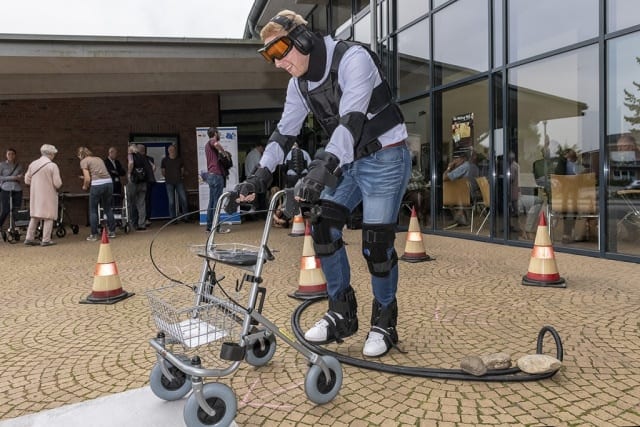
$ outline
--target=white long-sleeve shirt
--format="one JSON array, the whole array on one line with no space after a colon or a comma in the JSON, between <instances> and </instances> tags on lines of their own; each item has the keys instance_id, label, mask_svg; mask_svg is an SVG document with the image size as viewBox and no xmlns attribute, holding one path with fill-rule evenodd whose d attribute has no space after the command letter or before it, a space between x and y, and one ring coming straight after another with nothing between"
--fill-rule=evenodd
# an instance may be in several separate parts
<instances>
[{"instance_id":1,"label":"white long-sleeve shirt","mask_svg":"<svg viewBox=\"0 0 640 427\"><path fill-rule=\"evenodd\" d=\"M357 112L366 113L373 89L382 82L378 69L369 53L362 46L352 46L344 54L338 68L338 81L342 94L339 105L339 113L341 117L351 112ZM278 131L283 135L297 136L310 110L299 88L297 78L293 77L289 80L283 114L278 125ZM329 140L325 150L336 156L340 161L341 165L350 163L354 161L354 141L351 133L344 125L338 125ZM260 162L260 167L267 167L272 173L277 166L283 162L285 154L278 143L271 140L266 147ZM323 78L319 82L309 81L307 88L311 91L320 85L328 78L331 66L331 62L337 41L328 36L323 39L326 47L326 57L325 72ZM378 137L383 147L406 139L407 135L406 127L402 122ZM367 115L368 119L374 115Z\"/></svg>"}]
</instances>

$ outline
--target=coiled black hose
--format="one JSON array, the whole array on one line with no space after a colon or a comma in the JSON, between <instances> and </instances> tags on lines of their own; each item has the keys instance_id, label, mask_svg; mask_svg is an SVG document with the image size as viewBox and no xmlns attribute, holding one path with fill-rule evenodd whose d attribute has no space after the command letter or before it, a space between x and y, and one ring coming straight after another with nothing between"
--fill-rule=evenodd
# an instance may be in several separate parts
<instances>
[{"instance_id":1,"label":"coiled black hose","mask_svg":"<svg viewBox=\"0 0 640 427\"><path fill-rule=\"evenodd\" d=\"M366 369L395 374L438 379L448 379L468 381L501 382L515 382L534 381L552 377L558 370L542 374L527 374L516 367L502 370L493 370L482 376L475 376L458 369L430 368L393 365L356 358L340 354L315 345L306 341L300 327L300 319L302 312L312 304L324 299L322 298L305 300L292 314L292 327L297 340L308 349L319 354L333 356L342 363ZM559 361L563 361L563 349L560 337L556 330L551 325L542 327L538 335L536 349L536 354L543 354L543 341L546 334L550 333L556 343L556 357Z\"/></svg>"}]
</instances>

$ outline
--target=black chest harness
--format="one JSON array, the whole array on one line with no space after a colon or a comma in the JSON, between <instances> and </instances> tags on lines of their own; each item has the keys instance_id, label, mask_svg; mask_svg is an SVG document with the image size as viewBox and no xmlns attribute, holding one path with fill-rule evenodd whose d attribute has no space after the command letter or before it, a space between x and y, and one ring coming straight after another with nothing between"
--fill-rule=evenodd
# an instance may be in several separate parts
<instances>
[{"instance_id":1,"label":"black chest harness","mask_svg":"<svg viewBox=\"0 0 640 427\"><path fill-rule=\"evenodd\" d=\"M335 48L329 74L326 80L315 89L309 90L307 80L298 80L299 88L314 116L329 137L340 124L346 127L354 137L354 160L360 159L379 150L383 147L377 138L405 120L397 104L393 102L390 87L383 74L380 62L377 56L367 48L363 46L373 59L382 80L381 84L374 88L368 106L367 113L375 116L369 120L365 114L357 112L349 113L341 117L339 113L339 105L342 94L338 81L338 69L344 54L351 47L359 44L351 42L339 41Z\"/></svg>"}]
</instances>

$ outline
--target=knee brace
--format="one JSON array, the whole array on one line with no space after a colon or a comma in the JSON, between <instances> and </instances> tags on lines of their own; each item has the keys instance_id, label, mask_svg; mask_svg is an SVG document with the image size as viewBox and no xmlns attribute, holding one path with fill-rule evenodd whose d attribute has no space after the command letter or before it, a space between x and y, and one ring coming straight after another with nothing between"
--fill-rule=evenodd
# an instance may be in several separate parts
<instances>
[{"instance_id":1,"label":"knee brace","mask_svg":"<svg viewBox=\"0 0 640 427\"><path fill-rule=\"evenodd\" d=\"M336 241L332 235L332 230L338 230L340 234L346 222L349 213L348 208L330 201L320 200L320 211L312 228L311 233L314 249L317 256L328 256L334 253L344 245L341 235Z\"/></svg>"},{"instance_id":2,"label":"knee brace","mask_svg":"<svg viewBox=\"0 0 640 427\"><path fill-rule=\"evenodd\" d=\"M394 266L397 264L398 257L394 247L395 235L395 224L363 224L362 231L362 247L363 255L367 262L368 268L371 274L378 277L386 277Z\"/></svg>"}]
</instances>

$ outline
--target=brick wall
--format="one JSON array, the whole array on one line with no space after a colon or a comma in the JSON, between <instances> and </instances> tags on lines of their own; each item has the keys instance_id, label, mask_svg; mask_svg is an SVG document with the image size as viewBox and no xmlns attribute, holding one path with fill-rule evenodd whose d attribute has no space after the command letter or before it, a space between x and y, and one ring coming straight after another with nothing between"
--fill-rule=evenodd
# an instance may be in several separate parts
<instances>
[{"instance_id":1,"label":"brick wall","mask_svg":"<svg viewBox=\"0 0 640 427\"><path fill-rule=\"evenodd\" d=\"M0 102L0 149L3 161L6 148L12 147L17 150L19 162L25 167L40 156L39 149L42 144L47 143L55 145L59 151L54 161L60 166L63 183L63 191L74 193L82 192L81 187L79 160L76 156L77 146L88 146L97 156L105 157L110 146L118 147L118 159L126 166L126 148L131 134L162 134L179 135L180 154L185 160L185 184L188 189L197 189L197 153L195 127L217 125L219 121L219 100L217 94L180 94L172 95L46 99L30 100L9 100Z\"/></svg>"}]
</instances>

